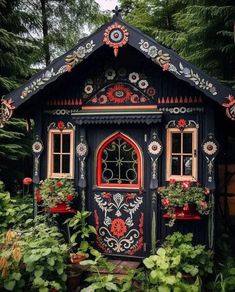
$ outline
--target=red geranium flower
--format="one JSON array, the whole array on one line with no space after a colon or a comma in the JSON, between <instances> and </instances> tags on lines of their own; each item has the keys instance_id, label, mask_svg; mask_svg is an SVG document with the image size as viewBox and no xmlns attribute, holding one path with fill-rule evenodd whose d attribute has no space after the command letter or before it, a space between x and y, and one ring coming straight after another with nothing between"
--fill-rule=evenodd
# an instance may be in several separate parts
<instances>
[{"instance_id":1,"label":"red geranium flower","mask_svg":"<svg viewBox=\"0 0 235 292\"><path fill-rule=\"evenodd\" d=\"M119 238L123 236L127 231L127 228L124 220L120 218L117 218L112 221L111 230L112 234L118 237Z\"/></svg>"},{"instance_id":2,"label":"red geranium flower","mask_svg":"<svg viewBox=\"0 0 235 292\"><path fill-rule=\"evenodd\" d=\"M61 182L57 182L56 186L57 185L59 187L63 187L63 183Z\"/></svg>"},{"instance_id":3,"label":"red geranium flower","mask_svg":"<svg viewBox=\"0 0 235 292\"><path fill-rule=\"evenodd\" d=\"M168 71L170 66L170 65L171 64L167 63L162 65L163 71Z\"/></svg>"},{"instance_id":4,"label":"red geranium flower","mask_svg":"<svg viewBox=\"0 0 235 292\"><path fill-rule=\"evenodd\" d=\"M209 188L205 188L204 194L207 195L211 194L210 193L210 189Z\"/></svg>"},{"instance_id":5,"label":"red geranium flower","mask_svg":"<svg viewBox=\"0 0 235 292\"><path fill-rule=\"evenodd\" d=\"M74 197L72 194L67 194L66 198L67 198L68 201L72 201Z\"/></svg>"},{"instance_id":6,"label":"red geranium flower","mask_svg":"<svg viewBox=\"0 0 235 292\"><path fill-rule=\"evenodd\" d=\"M177 124L179 128L185 128L187 124L186 120L182 118L178 120Z\"/></svg>"},{"instance_id":7,"label":"red geranium flower","mask_svg":"<svg viewBox=\"0 0 235 292\"><path fill-rule=\"evenodd\" d=\"M175 184L176 180L174 179L170 179L169 182L169 184Z\"/></svg>"},{"instance_id":8,"label":"red geranium flower","mask_svg":"<svg viewBox=\"0 0 235 292\"><path fill-rule=\"evenodd\" d=\"M63 121L59 121L57 124L57 126L59 130L63 130L65 126Z\"/></svg>"},{"instance_id":9,"label":"red geranium flower","mask_svg":"<svg viewBox=\"0 0 235 292\"><path fill-rule=\"evenodd\" d=\"M33 182L31 178L29 177L25 177L23 180L23 184L25 185L29 185Z\"/></svg>"},{"instance_id":10,"label":"red geranium flower","mask_svg":"<svg viewBox=\"0 0 235 292\"><path fill-rule=\"evenodd\" d=\"M51 187L49 188L52 193L54 191L54 187Z\"/></svg>"},{"instance_id":11,"label":"red geranium flower","mask_svg":"<svg viewBox=\"0 0 235 292\"><path fill-rule=\"evenodd\" d=\"M181 183L181 187L185 189L186 189L190 188L191 184L191 182L189 181L184 181L182 182Z\"/></svg>"},{"instance_id":12,"label":"red geranium flower","mask_svg":"<svg viewBox=\"0 0 235 292\"><path fill-rule=\"evenodd\" d=\"M39 188L36 192L36 197L35 195L37 203L40 203L42 199L41 196Z\"/></svg>"},{"instance_id":13,"label":"red geranium flower","mask_svg":"<svg viewBox=\"0 0 235 292\"><path fill-rule=\"evenodd\" d=\"M162 204L165 206L168 206L170 204L170 200L166 198L162 200Z\"/></svg>"},{"instance_id":14,"label":"red geranium flower","mask_svg":"<svg viewBox=\"0 0 235 292\"><path fill-rule=\"evenodd\" d=\"M204 201L201 201L200 203L200 207L205 210L206 209L208 208L208 203Z\"/></svg>"}]
</instances>

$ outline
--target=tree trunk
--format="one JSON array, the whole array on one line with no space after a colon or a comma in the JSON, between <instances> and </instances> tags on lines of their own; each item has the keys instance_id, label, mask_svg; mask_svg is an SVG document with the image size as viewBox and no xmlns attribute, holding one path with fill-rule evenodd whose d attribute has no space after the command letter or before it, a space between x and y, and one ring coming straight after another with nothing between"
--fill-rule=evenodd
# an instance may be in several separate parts
<instances>
[{"instance_id":1,"label":"tree trunk","mask_svg":"<svg viewBox=\"0 0 235 292\"><path fill-rule=\"evenodd\" d=\"M42 21L43 35L43 43L44 53L46 65L47 67L50 63L50 52L48 38L48 26L47 17L46 8L47 0L40 0L41 4Z\"/></svg>"}]
</instances>

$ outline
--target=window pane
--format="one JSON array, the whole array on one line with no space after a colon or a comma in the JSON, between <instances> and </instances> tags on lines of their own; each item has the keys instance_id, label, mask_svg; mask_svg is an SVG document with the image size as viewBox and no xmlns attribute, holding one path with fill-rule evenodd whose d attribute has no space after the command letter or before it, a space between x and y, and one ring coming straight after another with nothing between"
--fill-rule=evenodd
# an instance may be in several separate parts
<instances>
[{"instance_id":1,"label":"window pane","mask_svg":"<svg viewBox=\"0 0 235 292\"><path fill-rule=\"evenodd\" d=\"M70 153L70 134L62 134L62 152L65 153Z\"/></svg>"},{"instance_id":2,"label":"window pane","mask_svg":"<svg viewBox=\"0 0 235 292\"><path fill-rule=\"evenodd\" d=\"M70 173L70 155L62 155L62 173Z\"/></svg>"},{"instance_id":3,"label":"window pane","mask_svg":"<svg viewBox=\"0 0 235 292\"><path fill-rule=\"evenodd\" d=\"M181 133L172 133L172 153L180 153L181 151Z\"/></svg>"},{"instance_id":4,"label":"window pane","mask_svg":"<svg viewBox=\"0 0 235 292\"><path fill-rule=\"evenodd\" d=\"M54 147L53 152L59 153L60 151L60 134L54 134L53 137L54 137L53 144L54 142Z\"/></svg>"},{"instance_id":5,"label":"window pane","mask_svg":"<svg viewBox=\"0 0 235 292\"><path fill-rule=\"evenodd\" d=\"M184 133L183 136L183 153L192 153L192 133Z\"/></svg>"},{"instance_id":6,"label":"window pane","mask_svg":"<svg viewBox=\"0 0 235 292\"><path fill-rule=\"evenodd\" d=\"M192 175L192 156L184 156L183 161L183 175Z\"/></svg>"},{"instance_id":7,"label":"window pane","mask_svg":"<svg viewBox=\"0 0 235 292\"><path fill-rule=\"evenodd\" d=\"M138 166L137 155L133 147L129 144L122 138L117 138L108 145L106 147L103 151L102 156L102 183L129 184L136 184L138 181L138 170L137 172Z\"/></svg>"},{"instance_id":8,"label":"window pane","mask_svg":"<svg viewBox=\"0 0 235 292\"><path fill-rule=\"evenodd\" d=\"M177 155L179 156L172 156L172 169L171 174L174 175L179 175L182 173L180 172L181 158L180 160L181 156Z\"/></svg>"},{"instance_id":9,"label":"window pane","mask_svg":"<svg viewBox=\"0 0 235 292\"><path fill-rule=\"evenodd\" d=\"M53 155L53 173L60 173L60 155Z\"/></svg>"}]
</instances>

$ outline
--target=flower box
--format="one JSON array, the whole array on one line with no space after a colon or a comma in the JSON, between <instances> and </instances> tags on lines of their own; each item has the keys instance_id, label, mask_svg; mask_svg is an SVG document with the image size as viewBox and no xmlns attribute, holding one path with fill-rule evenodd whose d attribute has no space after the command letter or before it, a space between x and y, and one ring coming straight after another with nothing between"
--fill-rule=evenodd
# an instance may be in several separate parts
<instances>
[{"instance_id":1,"label":"flower box","mask_svg":"<svg viewBox=\"0 0 235 292\"><path fill-rule=\"evenodd\" d=\"M198 183L194 183L187 181L177 182L174 180L170 180L168 186L160 187L158 188L158 192L161 198L162 207L167 212L162 217L166 219L170 219L169 226L173 226L175 220L200 220L202 215L208 215L210 211L210 206L208 202L209 200L210 190L207 188L200 187Z\"/></svg>"},{"instance_id":2,"label":"flower box","mask_svg":"<svg viewBox=\"0 0 235 292\"><path fill-rule=\"evenodd\" d=\"M73 209L69 208L67 204L64 202L62 203L58 203L55 207L49 208L48 207L48 212L53 213L73 213L77 212Z\"/></svg>"},{"instance_id":3,"label":"flower box","mask_svg":"<svg viewBox=\"0 0 235 292\"><path fill-rule=\"evenodd\" d=\"M174 208L174 212L171 214L168 213L163 215L163 218L168 219L168 218L170 219L172 218L180 220L201 220L201 217L196 209L196 206L193 204L186 204L182 207L176 207Z\"/></svg>"}]
</instances>

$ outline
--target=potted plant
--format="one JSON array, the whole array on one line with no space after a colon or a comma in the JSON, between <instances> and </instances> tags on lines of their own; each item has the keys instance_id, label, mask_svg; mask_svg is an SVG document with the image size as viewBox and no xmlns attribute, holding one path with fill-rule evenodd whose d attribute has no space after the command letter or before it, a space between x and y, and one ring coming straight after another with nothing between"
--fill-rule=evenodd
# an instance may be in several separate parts
<instances>
[{"instance_id":1,"label":"potted plant","mask_svg":"<svg viewBox=\"0 0 235 292\"><path fill-rule=\"evenodd\" d=\"M76 247L77 251L70 254L70 259L71 263L73 263L77 264L89 257L88 251L89 253L89 250L92 254L96 254L95 249L91 246L87 240L88 240L91 234L96 234L96 230L93 225L89 225L86 221L86 219L90 216L91 212L87 211L83 211L79 212L79 210L73 217L66 220L65 223L68 223L68 226L72 228L74 232L71 237L70 241L73 247L77 246L78 244L78 240L80 241L79 245L80 246Z\"/></svg>"},{"instance_id":2,"label":"potted plant","mask_svg":"<svg viewBox=\"0 0 235 292\"><path fill-rule=\"evenodd\" d=\"M40 183L39 191L40 193L40 198L43 202L44 207L49 211L53 213L75 212L75 211L71 209L70 205L74 199L75 197L75 191L73 183L73 180L65 178L52 178L48 178Z\"/></svg>"},{"instance_id":3,"label":"potted plant","mask_svg":"<svg viewBox=\"0 0 235 292\"><path fill-rule=\"evenodd\" d=\"M208 202L208 198L211 191L207 188L200 187L198 183L193 183L189 181L176 182L175 180L170 180L168 186L160 187L158 188L158 192L161 197L162 206L166 212L162 217L172 219L170 223L169 223L171 227L174 223L174 219L192 220L196 220L201 219L200 215L208 215L210 208Z\"/></svg>"}]
</instances>

